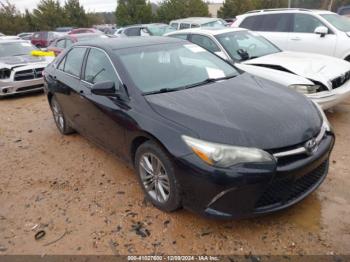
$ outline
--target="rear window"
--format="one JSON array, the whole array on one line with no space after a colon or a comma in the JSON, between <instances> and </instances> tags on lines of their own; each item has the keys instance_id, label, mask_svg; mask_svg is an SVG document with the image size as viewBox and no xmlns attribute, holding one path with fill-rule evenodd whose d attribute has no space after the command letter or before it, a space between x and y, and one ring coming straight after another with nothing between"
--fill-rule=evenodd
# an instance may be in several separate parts
<instances>
[{"instance_id":1,"label":"rear window","mask_svg":"<svg viewBox=\"0 0 350 262\"><path fill-rule=\"evenodd\" d=\"M185 23L181 23L180 25L180 29L185 29L190 28L190 24Z\"/></svg>"},{"instance_id":2,"label":"rear window","mask_svg":"<svg viewBox=\"0 0 350 262\"><path fill-rule=\"evenodd\" d=\"M80 75L82 65L85 54L86 48L82 48L78 47L72 49L61 62L58 68L63 71L74 76L79 77Z\"/></svg>"},{"instance_id":3,"label":"rear window","mask_svg":"<svg viewBox=\"0 0 350 262\"><path fill-rule=\"evenodd\" d=\"M244 19L242 23L241 22L240 27L248 29L254 31L280 32L290 32L291 28L291 23L293 15L288 13L285 13L281 14L272 14L264 15L250 16Z\"/></svg>"}]
</instances>

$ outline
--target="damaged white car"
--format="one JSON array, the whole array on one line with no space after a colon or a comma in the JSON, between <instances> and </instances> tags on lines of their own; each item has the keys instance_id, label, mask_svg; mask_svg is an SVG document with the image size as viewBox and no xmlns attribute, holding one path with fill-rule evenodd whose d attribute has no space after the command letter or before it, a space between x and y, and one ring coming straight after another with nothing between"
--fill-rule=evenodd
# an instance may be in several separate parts
<instances>
[{"instance_id":1,"label":"damaged white car","mask_svg":"<svg viewBox=\"0 0 350 262\"><path fill-rule=\"evenodd\" d=\"M207 28L203 29L191 29L173 32L166 35L168 36L180 38L188 40L210 51L235 64L235 66L242 70L252 74L284 85L304 94L318 104L324 109L328 109L343 101L350 95L350 63L337 58L321 55L307 53L291 52L284 52L263 37L246 29L234 28L217 29L215 28Z\"/></svg>"},{"instance_id":2,"label":"damaged white car","mask_svg":"<svg viewBox=\"0 0 350 262\"><path fill-rule=\"evenodd\" d=\"M42 74L44 69L53 59L53 57L37 56L32 55L33 51L38 50L33 45L23 40L0 40L0 97L21 93L25 93L42 90L44 83Z\"/></svg>"}]
</instances>

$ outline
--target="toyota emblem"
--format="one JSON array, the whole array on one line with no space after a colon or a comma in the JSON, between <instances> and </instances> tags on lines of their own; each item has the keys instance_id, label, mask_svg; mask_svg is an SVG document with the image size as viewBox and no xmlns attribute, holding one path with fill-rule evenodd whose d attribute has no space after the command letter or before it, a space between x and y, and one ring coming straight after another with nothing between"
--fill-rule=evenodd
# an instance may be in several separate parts
<instances>
[{"instance_id":1,"label":"toyota emblem","mask_svg":"<svg viewBox=\"0 0 350 262\"><path fill-rule=\"evenodd\" d=\"M318 146L317 142L315 138L314 138L310 140L305 143L304 147L309 155L310 155L316 152L318 148Z\"/></svg>"}]
</instances>

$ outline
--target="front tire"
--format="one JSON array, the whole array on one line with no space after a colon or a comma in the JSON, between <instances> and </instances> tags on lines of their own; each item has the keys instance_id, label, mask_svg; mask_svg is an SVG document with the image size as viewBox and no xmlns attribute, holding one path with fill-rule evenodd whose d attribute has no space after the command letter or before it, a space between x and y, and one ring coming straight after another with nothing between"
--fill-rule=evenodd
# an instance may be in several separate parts
<instances>
[{"instance_id":1,"label":"front tire","mask_svg":"<svg viewBox=\"0 0 350 262\"><path fill-rule=\"evenodd\" d=\"M176 178L173 164L168 155L159 145L152 141L147 141L137 149L135 157L135 166L141 186L142 187L147 199L156 207L163 211L170 212L177 210L181 207L180 190Z\"/></svg>"},{"instance_id":2,"label":"front tire","mask_svg":"<svg viewBox=\"0 0 350 262\"><path fill-rule=\"evenodd\" d=\"M66 135L73 133L74 133L74 129L70 127L68 123L67 122L60 105L59 104L55 96L53 96L50 103L51 110L53 114L54 120L57 127L61 134Z\"/></svg>"}]
</instances>

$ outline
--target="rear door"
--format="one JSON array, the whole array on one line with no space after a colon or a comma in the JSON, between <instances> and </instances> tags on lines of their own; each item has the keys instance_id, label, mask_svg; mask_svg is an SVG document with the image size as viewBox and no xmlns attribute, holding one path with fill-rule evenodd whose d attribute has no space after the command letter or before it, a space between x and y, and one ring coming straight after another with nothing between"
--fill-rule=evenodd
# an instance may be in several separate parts
<instances>
[{"instance_id":1,"label":"rear door","mask_svg":"<svg viewBox=\"0 0 350 262\"><path fill-rule=\"evenodd\" d=\"M65 115L68 119L78 131L80 131L80 127L76 125L80 120L81 117L82 103L80 82L81 70L85 55L87 49L82 47L76 47L71 50L68 53L61 61L58 66L56 71L56 75L51 77L56 79L57 84L57 88L55 94L58 101Z\"/></svg>"},{"instance_id":2,"label":"rear door","mask_svg":"<svg viewBox=\"0 0 350 262\"><path fill-rule=\"evenodd\" d=\"M328 34L324 36L314 33L316 28L320 26L328 27L316 17L310 14L299 13L295 13L293 16L292 30L289 36L288 45L287 49L292 51L307 52L318 53L326 55L333 56L336 48L337 36L328 28Z\"/></svg>"},{"instance_id":3,"label":"rear door","mask_svg":"<svg viewBox=\"0 0 350 262\"><path fill-rule=\"evenodd\" d=\"M244 19L239 26L240 27L248 29L252 31L255 31L262 35L284 51L288 48L288 42L289 34L291 30L292 22L293 15L289 13L276 13L274 14L269 14L250 16Z\"/></svg>"}]
</instances>

